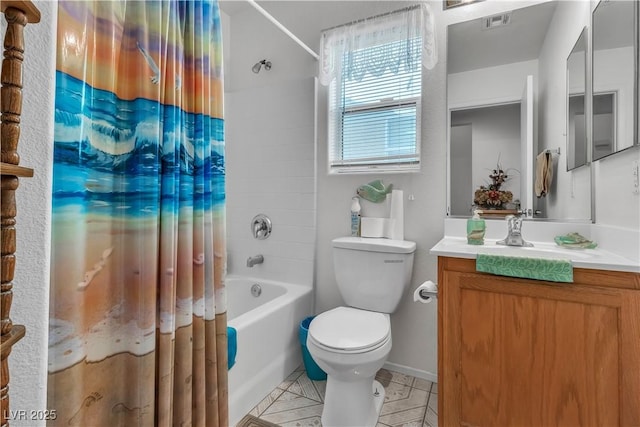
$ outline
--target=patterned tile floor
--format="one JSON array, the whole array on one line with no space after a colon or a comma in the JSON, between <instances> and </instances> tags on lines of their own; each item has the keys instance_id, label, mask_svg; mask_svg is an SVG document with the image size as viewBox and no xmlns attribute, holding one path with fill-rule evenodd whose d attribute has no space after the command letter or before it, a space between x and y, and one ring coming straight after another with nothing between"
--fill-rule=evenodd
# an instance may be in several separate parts
<instances>
[{"instance_id":1,"label":"patterned tile floor","mask_svg":"<svg viewBox=\"0 0 640 427\"><path fill-rule=\"evenodd\" d=\"M259 420L282 427L320 427L326 381L312 381L306 376L303 365L289 376L254 408L248 414L254 421L254 425L260 425ZM380 416L376 427L437 427L437 384L426 380L390 371L382 368L376 375L376 379L384 386L386 393Z\"/></svg>"}]
</instances>

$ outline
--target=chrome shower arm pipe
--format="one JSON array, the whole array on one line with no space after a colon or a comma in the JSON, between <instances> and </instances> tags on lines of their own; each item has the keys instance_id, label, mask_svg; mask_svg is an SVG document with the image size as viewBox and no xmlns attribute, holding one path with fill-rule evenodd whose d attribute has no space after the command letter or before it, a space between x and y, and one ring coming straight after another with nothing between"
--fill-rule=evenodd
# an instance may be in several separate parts
<instances>
[{"instance_id":1,"label":"chrome shower arm pipe","mask_svg":"<svg viewBox=\"0 0 640 427\"><path fill-rule=\"evenodd\" d=\"M299 45L317 60L319 60L319 55L308 46L296 36L288 29L264 9L255 2L255 0L245 0L266 18L274 24L279 29L283 32Z\"/></svg>"}]
</instances>

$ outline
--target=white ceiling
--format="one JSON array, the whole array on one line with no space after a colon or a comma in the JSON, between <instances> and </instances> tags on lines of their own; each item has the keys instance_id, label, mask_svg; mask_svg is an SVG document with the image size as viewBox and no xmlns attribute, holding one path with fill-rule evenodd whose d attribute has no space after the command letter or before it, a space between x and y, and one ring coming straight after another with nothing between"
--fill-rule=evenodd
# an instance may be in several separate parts
<instances>
[{"instance_id":1,"label":"white ceiling","mask_svg":"<svg viewBox=\"0 0 640 427\"><path fill-rule=\"evenodd\" d=\"M482 19L477 19L448 26L447 73L455 73L510 63L538 59L547 31L559 1L549 1L511 11L511 23L492 29L482 29ZM596 11L594 29L594 49L607 49L617 47L633 45L633 20L634 8L633 1L621 0L601 2Z\"/></svg>"},{"instance_id":2,"label":"white ceiling","mask_svg":"<svg viewBox=\"0 0 640 427\"><path fill-rule=\"evenodd\" d=\"M558 2L547 2L536 5L511 11L511 20L509 24L491 29L482 29L482 19L476 19L448 26L448 34L447 65L448 73L455 73L516 62L537 59Z\"/></svg>"},{"instance_id":3,"label":"white ceiling","mask_svg":"<svg viewBox=\"0 0 640 427\"><path fill-rule=\"evenodd\" d=\"M322 30L357 20L400 9L415 4L416 1L402 1L398 0L380 1L329 1L325 0L307 1L258 1L258 5L264 9L312 49L317 52L319 47L320 34ZM242 19L243 15L248 13L259 14L253 7L243 0L219 0L220 9L231 17L232 22L236 19Z\"/></svg>"},{"instance_id":4,"label":"white ceiling","mask_svg":"<svg viewBox=\"0 0 640 427\"><path fill-rule=\"evenodd\" d=\"M472 69L537 58L541 46L556 5L556 1L553 1L513 11L510 25L491 30L481 30L480 19L449 26L449 36L448 66L449 72L458 72ZM261 1L257 3L311 48L317 51L319 46L319 37L322 30L374 15L399 9L416 3L413 1L371 1L364 3L360 1ZM258 12L244 0L220 0L219 4L222 11L233 19L241 19L244 14Z\"/></svg>"},{"instance_id":5,"label":"white ceiling","mask_svg":"<svg viewBox=\"0 0 640 427\"><path fill-rule=\"evenodd\" d=\"M599 4L594 13L593 33L595 50L608 49L629 46L633 46L634 14L634 1L607 1Z\"/></svg>"},{"instance_id":6,"label":"white ceiling","mask_svg":"<svg viewBox=\"0 0 640 427\"><path fill-rule=\"evenodd\" d=\"M225 13L230 16L236 15L238 13L251 7L245 0L220 0L219 3L220 9Z\"/></svg>"},{"instance_id":7,"label":"white ceiling","mask_svg":"<svg viewBox=\"0 0 640 427\"><path fill-rule=\"evenodd\" d=\"M447 61L448 74L516 62L537 59L548 28L558 3L557 1L548 1L536 5L518 9L512 11L510 24L488 30L482 30L481 18L448 26ZM329 1L325 0L305 1L288 0L272 1L258 1L257 3L312 49L318 52L320 35L322 30L364 18L399 9L416 3L416 1L383 0L377 1ZM608 22L613 19L618 24L604 24L604 28L618 28L626 26L632 28L632 14L633 1L611 1L607 3L622 3L631 8L629 13L621 6L607 6L602 19ZM259 14L246 0L220 0L219 4L222 11L233 19L241 19L244 14ZM609 40L601 42L608 46L621 46L620 41ZM612 37L616 35L616 31L600 31L600 36ZM625 21L631 22L630 27Z\"/></svg>"}]
</instances>

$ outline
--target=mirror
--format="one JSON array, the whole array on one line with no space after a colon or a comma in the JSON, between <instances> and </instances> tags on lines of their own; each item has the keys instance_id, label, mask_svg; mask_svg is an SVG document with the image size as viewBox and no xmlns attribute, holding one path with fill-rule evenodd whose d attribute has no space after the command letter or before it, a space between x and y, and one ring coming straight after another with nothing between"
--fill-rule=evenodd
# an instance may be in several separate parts
<instances>
[{"instance_id":1,"label":"mirror","mask_svg":"<svg viewBox=\"0 0 640 427\"><path fill-rule=\"evenodd\" d=\"M567 171L566 147L568 78L567 59L575 47L575 61L579 62L577 40L582 39L582 69L575 71L582 76L582 87L570 89L576 93L581 92L584 104L584 64L586 37L580 35L591 15L590 2L547 1L523 8L518 1L480 3L463 19L476 18L462 22L452 22L447 29L447 113L449 135L448 156L448 216L469 216L474 206L489 207L489 213L501 216L511 212L525 212L529 218L589 221L591 216L591 188L590 165L574 156L578 150L582 159L588 151L585 145L578 149L574 145L571 171ZM541 187L536 174L539 158L545 158L553 177ZM584 114L584 108L574 107L575 115ZM580 80L577 74L571 77L571 84ZM494 170L505 177L496 179ZM584 140L584 129L578 138ZM580 161L587 166L577 168Z\"/></svg>"},{"instance_id":2,"label":"mirror","mask_svg":"<svg viewBox=\"0 0 640 427\"><path fill-rule=\"evenodd\" d=\"M609 0L600 2L593 12L592 22L593 32L593 112L592 125L593 143L592 152L593 160L597 160L630 147L638 143L637 130L637 105L638 75L636 59L637 51L636 25L638 2L622 0Z\"/></svg>"},{"instance_id":3,"label":"mirror","mask_svg":"<svg viewBox=\"0 0 640 427\"><path fill-rule=\"evenodd\" d=\"M567 60L567 171L574 169L587 164L587 141L585 107L586 69L586 27L582 31Z\"/></svg>"}]
</instances>

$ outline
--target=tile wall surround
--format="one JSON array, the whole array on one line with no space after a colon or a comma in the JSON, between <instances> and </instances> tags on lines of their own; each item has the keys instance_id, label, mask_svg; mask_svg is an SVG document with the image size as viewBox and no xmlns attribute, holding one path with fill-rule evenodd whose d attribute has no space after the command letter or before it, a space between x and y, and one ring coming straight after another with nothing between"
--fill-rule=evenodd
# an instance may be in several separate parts
<instances>
[{"instance_id":1,"label":"tile wall surround","mask_svg":"<svg viewBox=\"0 0 640 427\"><path fill-rule=\"evenodd\" d=\"M312 286L315 240L315 177L314 104L307 101L314 98L314 79L304 79L286 82L267 87L242 90L225 94L227 145L227 228L228 272L236 275L276 280ZM250 227L251 218L262 212L272 220L273 228L271 236L264 240L253 239ZM257 254L264 254L264 263L250 268L246 267L246 259Z\"/></svg>"}]
</instances>

